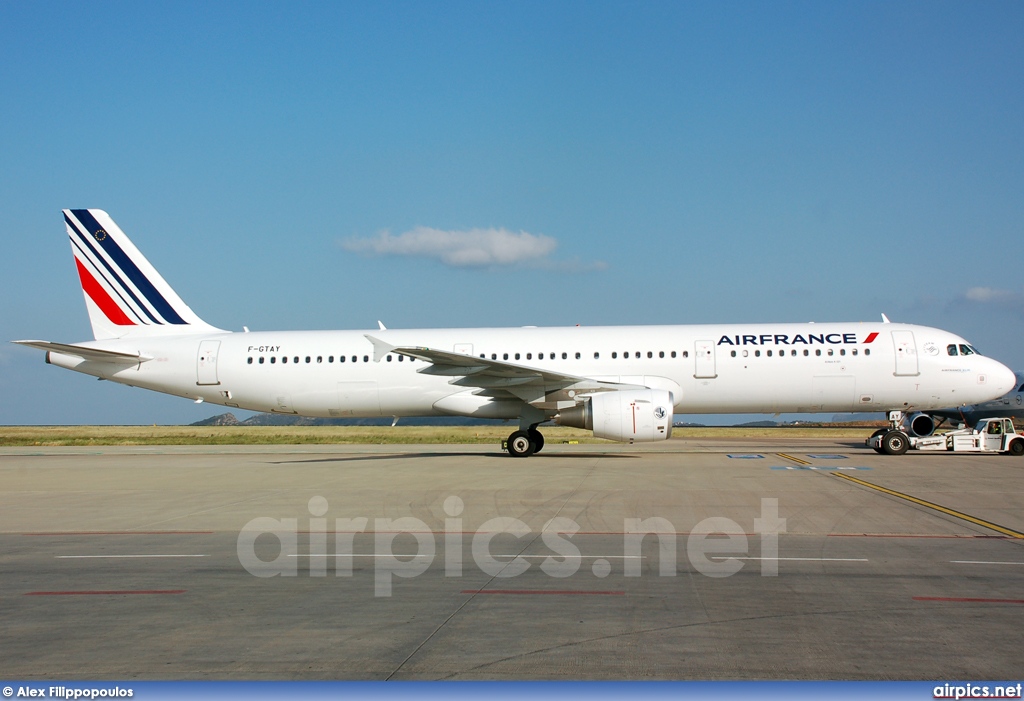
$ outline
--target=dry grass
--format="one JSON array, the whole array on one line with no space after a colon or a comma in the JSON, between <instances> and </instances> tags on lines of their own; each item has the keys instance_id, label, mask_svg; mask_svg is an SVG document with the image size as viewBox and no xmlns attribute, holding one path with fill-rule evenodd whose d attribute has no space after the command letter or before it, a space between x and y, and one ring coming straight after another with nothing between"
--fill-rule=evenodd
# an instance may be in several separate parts
<instances>
[{"instance_id":1,"label":"dry grass","mask_svg":"<svg viewBox=\"0 0 1024 701\"><path fill-rule=\"evenodd\" d=\"M220 427L161 426L12 426L0 427L0 446L108 446L171 445L350 444L495 444L506 438L515 427L511 424L486 426L309 427L224 426ZM678 428L673 430L673 438L810 437L841 437L862 438L871 433L871 428L826 427L737 428L726 427ZM586 443L602 443L587 431L561 427L544 427L543 432L547 441L552 444L570 440Z\"/></svg>"}]
</instances>

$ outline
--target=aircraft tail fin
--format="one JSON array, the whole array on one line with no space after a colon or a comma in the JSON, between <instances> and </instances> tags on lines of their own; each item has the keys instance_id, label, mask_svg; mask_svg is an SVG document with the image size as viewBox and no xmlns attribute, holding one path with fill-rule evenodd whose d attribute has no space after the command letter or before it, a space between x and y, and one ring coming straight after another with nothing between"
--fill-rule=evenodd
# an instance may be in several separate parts
<instances>
[{"instance_id":1,"label":"aircraft tail fin","mask_svg":"<svg viewBox=\"0 0 1024 701\"><path fill-rule=\"evenodd\" d=\"M133 336L175 335L221 331L201 320L181 299L105 211L97 209L66 209L63 213L95 339L100 340Z\"/></svg>"}]
</instances>

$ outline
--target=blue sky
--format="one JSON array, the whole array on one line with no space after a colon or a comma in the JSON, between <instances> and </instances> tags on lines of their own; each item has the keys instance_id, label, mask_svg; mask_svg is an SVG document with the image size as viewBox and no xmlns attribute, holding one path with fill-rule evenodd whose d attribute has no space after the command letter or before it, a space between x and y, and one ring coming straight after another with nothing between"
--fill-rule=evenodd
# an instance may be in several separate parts
<instances>
[{"instance_id":1,"label":"blue sky","mask_svg":"<svg viewBox=\"0 0 1024 701\"><path fill-rule=\"evenodd\" d=\"M0 2L0 198L9 217L5 253L0 260L0 339L85 340L91 335L59 209L96 206L107 210L189 304L211 324L233 329L373 328L381 318L389 327L876 320L880 316L950 329L1017 370L1023 368L1024 287L1020 275L1024 222L1024 6L1020 2L928 2L146 3ZM215 413L215 408L105 383L43 365L40 352L0 346L0 423L187 423ZM498 242L470 261L444 258L444 247L469 240Z\"/></svg>"}]
</instances>

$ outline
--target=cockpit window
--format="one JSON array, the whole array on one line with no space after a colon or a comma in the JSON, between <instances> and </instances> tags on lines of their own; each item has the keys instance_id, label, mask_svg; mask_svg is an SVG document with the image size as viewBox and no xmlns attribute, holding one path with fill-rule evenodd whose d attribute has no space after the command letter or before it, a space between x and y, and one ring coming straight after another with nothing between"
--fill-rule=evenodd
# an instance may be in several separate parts
<instances>
[{"instance_id":1,"label":"cockpit window","mask_svg":"<svg viewBox=\"0 0 1024 701\"><path fill-rule=\"evenodd\" d=\"M965 344L959 344L960 354L965 356L974 354L975 352L971 347Z\"/></svg>"},{"instance_id":2,"label":"cockpit window","mask_svg":"<svg viewBox=\"0 0 1024 701\"><path fill-rule=\"evenodd\" d=\"M949 344L947 347L947 352L949 356L958 356L957 345L955 344Z\"/></svg>"}]
</instances>

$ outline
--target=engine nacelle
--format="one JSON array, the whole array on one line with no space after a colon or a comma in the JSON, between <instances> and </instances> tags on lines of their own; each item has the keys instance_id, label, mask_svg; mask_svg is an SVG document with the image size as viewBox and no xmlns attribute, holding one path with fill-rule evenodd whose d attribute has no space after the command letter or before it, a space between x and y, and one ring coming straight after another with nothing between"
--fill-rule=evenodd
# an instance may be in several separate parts
<instances>
[{"instance_id":1,"label":"engine nacelle","mask_svg":"<svg viewBox=\"0 0 1024 701\"><path fill-rule=\"evenodd\" d=\"M555 422L562 425L592 430L596 437L623 442L646 442L664 440L671 436L673 415L673 398L670 392L663 390L642 389L601 392L588 397L583 403L562 411L555 418Z\"/></svg>"},{"instance_id":2,"label":"engine nacelle","mask_svg":"<svg viewBox=\"0 0 1024 701\"><path fill-rule=\"evenodd\" d=\"M905 420L906 427L911 435L919 437L924 437L929 436L934 432L936 425L935 419L930 415L923 413L915 413L908 416Z\"/></svg>"}]
</instances>

